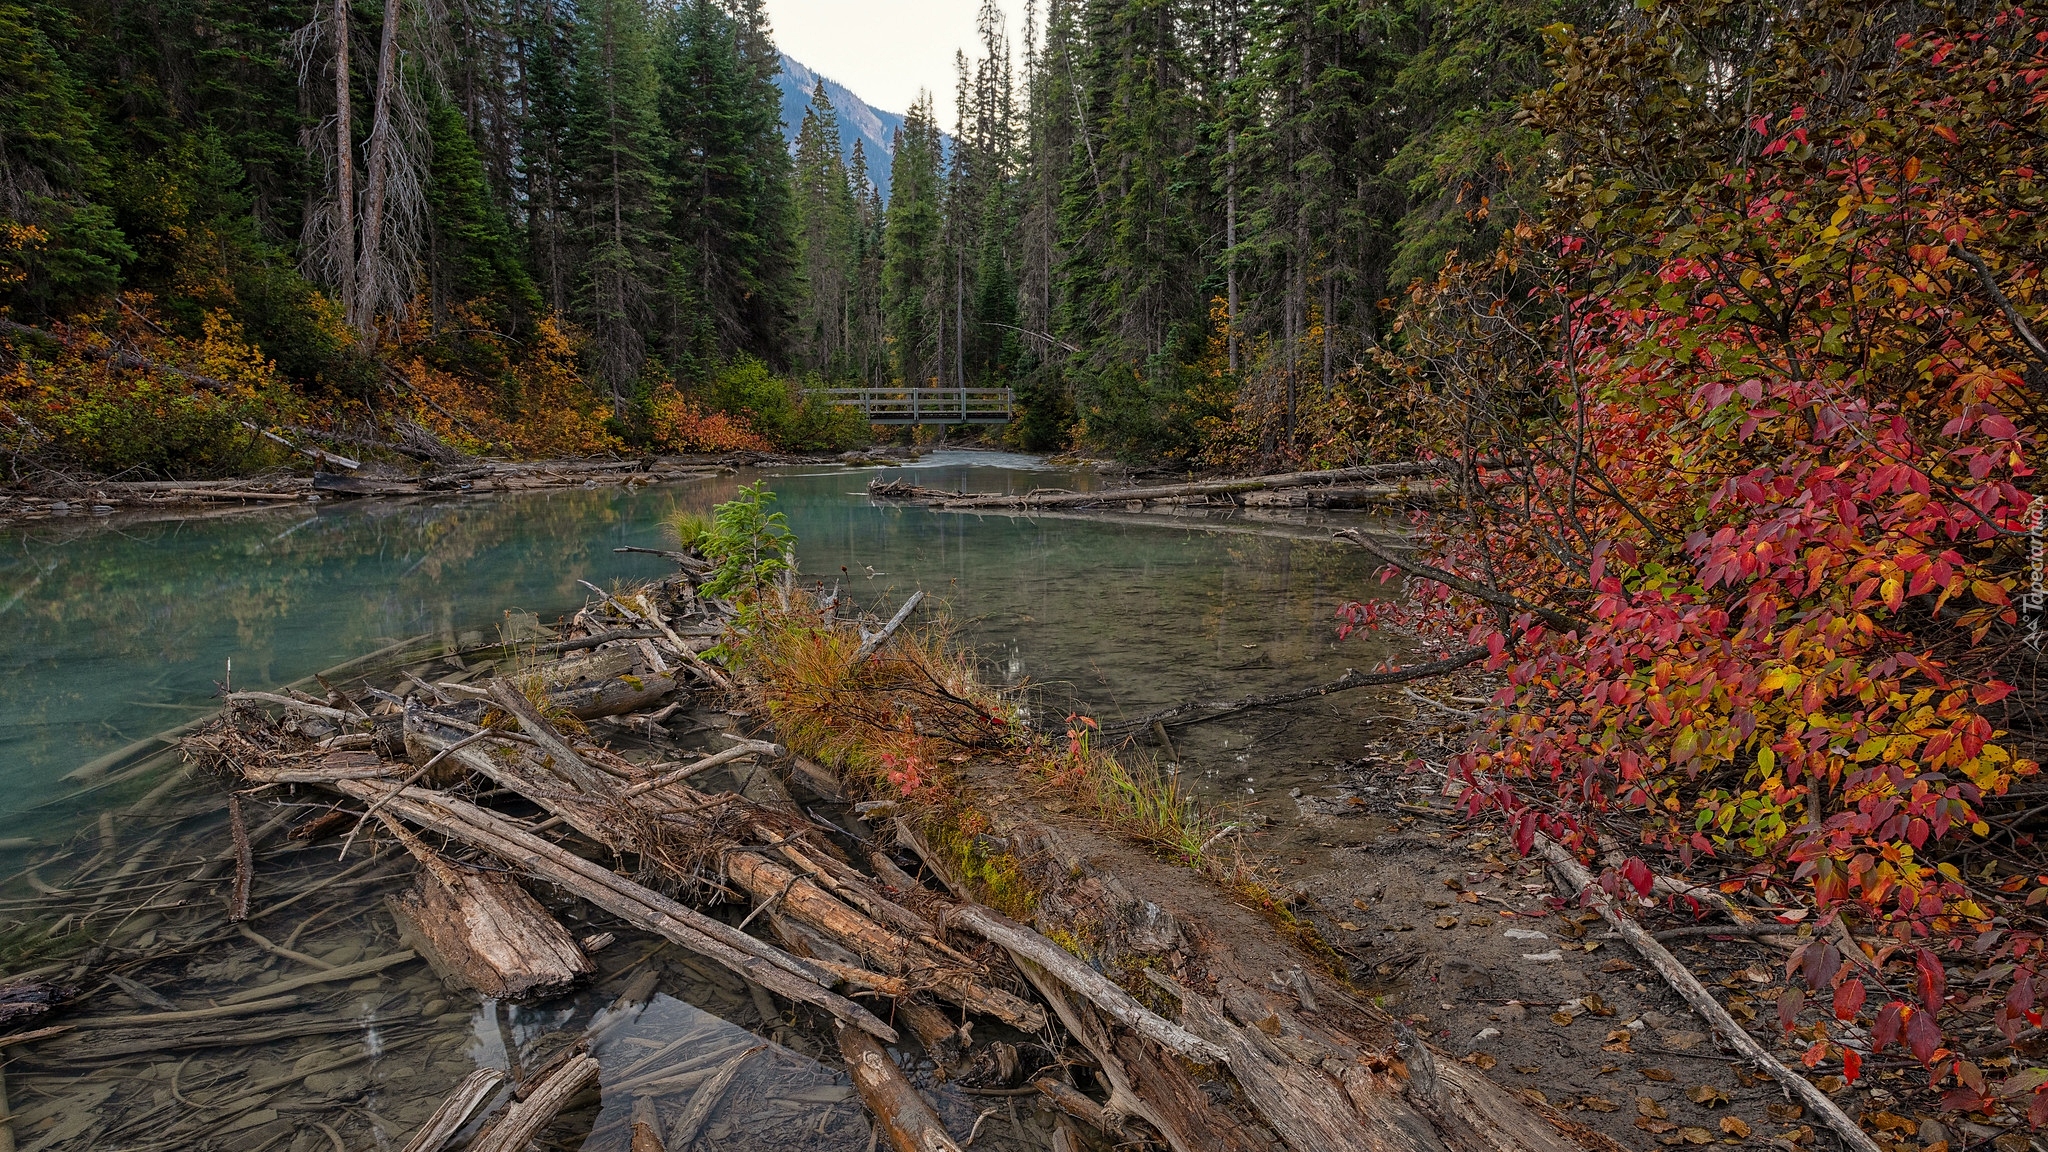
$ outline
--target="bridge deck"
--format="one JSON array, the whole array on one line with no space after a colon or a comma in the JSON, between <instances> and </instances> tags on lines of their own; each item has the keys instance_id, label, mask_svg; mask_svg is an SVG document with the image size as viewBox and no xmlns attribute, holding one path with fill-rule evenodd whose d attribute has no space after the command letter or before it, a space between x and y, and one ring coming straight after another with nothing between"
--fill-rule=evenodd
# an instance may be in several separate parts
<instances>
[{"instance_id":1,"label":"bridge deck","mask_svg":"<svg viewBox=\"0 0 2048 1152\"><path fill-rule=\"evenodd\" d=\"M845 388L822 389L817 392L839 405L860 409L870 424L998 424L1010 422L1013 415L1012 389L990 387L985 388L915 388L881 389Z\"/></svg>"}]
</instances>

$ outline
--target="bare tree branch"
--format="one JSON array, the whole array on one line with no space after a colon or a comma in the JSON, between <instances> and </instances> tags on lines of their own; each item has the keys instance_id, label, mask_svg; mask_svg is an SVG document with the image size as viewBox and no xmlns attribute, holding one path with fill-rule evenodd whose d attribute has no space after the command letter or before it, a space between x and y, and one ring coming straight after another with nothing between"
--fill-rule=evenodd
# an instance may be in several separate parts
<instances>
[{"instance_id":1,"label":"bare tree branch","mask_svg":"<svg viewBox=\"0 0 2048 1152\"><path fill-rule=\"evenodd\" d=\"M1353 528L1333 533L1333 538L1347 541L1360 547L1376 558L1411 575L1441 583L1453 589L1509 611L1527 613L1560 631L1570 631L1584 627L1585 622L1551 609L1532 604L1498 589L1469 580L1446 570L1400 557L1371 542L1364 534Z\"/></svg>"}]
</instances>

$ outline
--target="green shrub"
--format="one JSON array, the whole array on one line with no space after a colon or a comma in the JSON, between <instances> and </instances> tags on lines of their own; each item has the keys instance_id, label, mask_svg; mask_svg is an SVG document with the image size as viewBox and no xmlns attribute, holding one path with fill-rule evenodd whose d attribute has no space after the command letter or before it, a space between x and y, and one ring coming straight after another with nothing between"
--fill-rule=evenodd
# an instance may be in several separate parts
<instances>
[{"instance_id":1,"label":"green shrub","mask_svg":"<svg viewBox=\"0 0 2048 1152\"><path fill-rule=\"evenodd\" d=\"M749 427L787 451L837 451L862 445L869 440L869 427L857 411L842 407L789 379L775 376L763 362L751 357L740 357L718 370L699 395L711 409L745 418Z\"/></svg>"},{"instance_id":2,"label":"green shrub","mask_svg":"<svg viewBox=\"0 0 2048 1152\"><path fill-rule=\"evenodd\" d=\"M276 461L278 450L243 423L267 424L272 420L263 403L254 397L203 392L153 376L98 378L46 413L43 425L61 455L96 472L110 474L138 468L157 474L187 477L247 473Z\"/></svg>"},{"instance_id":3,"label":"green shrub","mask_svg":"<svg viewBox=\"0 0 2048 1152\"><path fill-rule=\"evenodd\" d=\"M710 530L699 537L696 546L715 567L711 577L702 587L704 594L717 597L731 597L756 593L785 572L792 571L796 542L781 513L768 511L767 506L775 500L775 494L762 482L740 487L736 498L716 507Z\"/></svg>"}]
</instances>

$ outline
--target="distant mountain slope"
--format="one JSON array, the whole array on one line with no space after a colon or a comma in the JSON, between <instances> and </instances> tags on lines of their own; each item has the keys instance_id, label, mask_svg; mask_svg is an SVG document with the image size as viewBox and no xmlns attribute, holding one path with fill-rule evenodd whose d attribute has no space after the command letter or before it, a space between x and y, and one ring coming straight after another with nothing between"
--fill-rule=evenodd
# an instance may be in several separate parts
<instances>
[{"instance_id":1,"label":"distant mountain slope","mask_svg":"<svg viewBox=\"0 0 2048 1152\"><path fill-rule=\"evenodd\" d=\"M901 114L874 109L847 88L829 78L824 78L825 86L839 120L842 154L850 158L855 140L862 141L871 176L886 202L889 195L889 171L895 133L904 120ZM782 115L785 137L793 144L811 95L820 77L802 63L785 54L782 58L783 71L776 78L782 94Z\"/></svg>"}]
</instances>

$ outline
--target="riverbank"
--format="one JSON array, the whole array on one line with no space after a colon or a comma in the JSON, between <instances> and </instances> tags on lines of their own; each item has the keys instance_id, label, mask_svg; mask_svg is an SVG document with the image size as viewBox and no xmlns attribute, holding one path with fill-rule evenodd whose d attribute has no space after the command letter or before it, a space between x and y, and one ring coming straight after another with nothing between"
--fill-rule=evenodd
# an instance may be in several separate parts
<instances>
[{"instance_id":1,"label":"riverbank","mask_svg":"<svg viewBox=\"0 0 2048 1152\"><path fill-rule=\"evenodd\" d=\"M0 490L0 531L14 525L72 518L117 518L124 521L144 521L227 514L269 505L308 504L369 497L406 498L539 491L571 487L636 486L687 482L749 468L801 465L840 465L857 468L913 465L939 447L951 452L1004 454L1000 449L978 444L887 445L836 453L735 452L708 454L530 460L474 460L410 468L350 461L350 470L269 470L235 478L196 480L129 480L74 476L45 470ZM1127 480L1134 474L1116 462L1068 455L1051 461L1061 467L1090 469Z\"/></svg>"},{"instance_id":2,"label":"riverbank","mask_svg":"<svg viewBox=\"0 0 2048 1152\"><path fill-rule=\"evenodd\" d=\"M1432 686L1429 704L1394 689L1369 689L1240 714L1228 722L1172 727L1170 740L1147 747L1151 734L1110 750L1141 785L1153 760L1167 773L1178 762L1183 795L1225 800L1206 821L1161 819L1114 805L1153 794L1145 788L1084 789L1002 760L971 759L957 767L975 809L992 817L968 842L979 858L963 881L987 881L990 861L1012 860L1040 904L1086 913L1088 923L1109 920L1115 929L1068 932L1093 959L1134 980L1141 995L1158 986L1143 971L1163 963L1178 979L1203 941L1228 941L1231 949L1221 958L1195 954L1194 978L1217 970L1244 984L1281 982L1268 993L1297 1000L1286 1018L1315 1023L1321 1018L1303 1009L1286 973L1299 964L1319 1005L1362 999L1381 1002L1408 1030L1437 1042L1443 1057L1516 1090L1532 1088L1567 1119L1634 1146L1648 1134L1694 1142L1696 1136L1733 1138L1720 1121L1731 1118L1767 1137L1796 1141L1813 1121L1777 1117L1768 1106L1782 1101L1770 1084L1748 1083L1701 1037L1711 1030L1687 1021L1683 1009L1639 963L1631 970L1604 971L1619 949L1577 910L1558 907L1559 893L1496 832L1445 818L1441 781L1405 770L1414 759L1440 767L1470 718L1463 716L1489 690L1481 680L1449 687ZM1092 694L1125 704L1099 713L1109 725L1187 693L1186 664L1214 666L1218 690L1227 685L1237 692L1271 686L1270 676L1301 676L1312 664L1255 634L1220 630L1193 652L1174 646L1172 632L1198 619L1209 629L1230 599L1183 604L1170 590L1125 575L1112 582L1074 564L1087 557L1132 550L1132 539L1174 538L1149 518L1141 535L1118 543L1095 532L1052 554L1007 552L991 558L1012 573L1025 554L1061 573L1061 583L1031 588L1008 610L984 602L983 612L1044 614L1053 603L1092 595L1090 634L1099 636L1102 647L1068 652L1068 665L1094 668L1105 684ZM844 554L825 526L844 520L860 498L801 525L823 576L855 592L872 628L897 608L910 590L942 587L949 572L972 586L989 574L959 566L957 536L967 526L980 523L979 535L1044 541L1030 520L1058 517L1056 537L1084 533L1083 513L997 512L987 522L951 515L910 514L888 508L868 509L848 538L858 542L883 524L916 524L933 532L919 548ZM151 852L170 860L208 857L230 839L217 792L207 816L208 795L160 794L140 812L131 809L159 780L135 778L104 794L117 825L111 842L91 817L78 837L36 853L36 860L72 854L35 874L44 885L69 892L101 885L108 843L138 857L135 867L152 872ZM659 763L720 746L690 730L715 728L797 740L763 723L778 720L766 706L704 700L656 722L670 734L637 733L634 723L592 722L598 742L637 763ZM752 1027L746 988L729 989L725 1000L705 999L704 978L670 960L636 953L657 940L620 933L624 948L615 958L599 954L596 982L567 1017L572 1032L625 993L640 974L659 966L665 987L722 1007L715 1013L741 1033ZM457 628L444 644L406 658L404 669L429 684L475 683L519 670ZM391 1106L375 1102L374 1092L417 1109L436 1103L419 1084L448 1082L445 1071L390 1061L351 1090L374 1093L368 1109L390 1121ZM293 872L293 883L317 884L341 868L353 867L283 839L280 828L257 840L257 855ZM871 808L868 815L835 809L830 799L804 792L807 772L779 772L806 810L815 809L868 841L888 841L894 832L891 814ZM1282 541L1239 535L1231 524L1229 555L1258 572L1295 568L1294 580L1307 579L1309 554L1291 555ZM1712 960L1750 965L1712 974L1738 983L1730 1007L1756 1004L1754 997L1738 1001L1739 989L1753 984L1758 959L1783 951L1770 941L1712 941ZM403 1036L403 1021L435 1000L421 967L393 969L405 992L388 1014L373 1018L389 1037ZM296 943L319 942L308 954L323 959L380 921L375 888L339 939L310 927ZM1175 970L1172 947L1153 953L1159 937L1133 941L1118 936L1154 921L1143 900L1173 915L1187 944ZM783 478L790 508L846 487L838 469ZM940 1093L935 1096L957 1140L981 1112L976 1096ZM487 572L501 561L466 545L444 556L441 582L462 571ZM1911 1117L1912 1110L1866 1091L1868 1082L1841 1098L1854 1111ZM1057 717L1076 686L1040 684L1033 690L1035 715ZM996 648L983 672L989 683L1016 684L1016 650ZM1232 565L1202 552L1191 565L1208 589L1231 580ZM897 574L892 588L889 573L830 575L840 556L868 559ZM1245 590L1261 616L1298 610L1263 586ZM132 908L106 899L87 926L67 926L67 931L96 931L106 918L126 924ZM400 941L379 927L353 955L374 958L400 950ZM348 1101L307 1094L292 1107L353 1117ZM418 695L422 690L408 680L383 671L367 682L395 695ZM603 505L604 492L561 494L574 501L576 519L586 520ZM1353 595L1362 588L1360 572L1332 568L1327 575L1336 588ZM213 1076L237 1075L226 1061L207 1055L186 1070ZM1298 608L1321 634L1329 631L1329 607L1305 602ZM748 780L707 774L697 788L751 790ZM1174 835L1199 834L1180 851L1194 861L1213 860L1216 871L1175 861ZM1020 1106L1022 1125L1046 1135L1053 1116ZM935 545L937 568L898 567L909 555ZM453 1069L451 1040L415 1040ZM31 900L41 891L19 877L0 898ZM447 1009L451 1034L476 1027L477 1016ZM813 1037L813 1065L835 1060L826 1035ZM343 997L315 1014L329 1024L353 1002ZM1350 1034L1371 1039L1392 1026L1382 1017ZM1105 593L1142 593L1120 601L1117 612L1100 611ZM537 1016L506 1016L504 1027L532 1031ZM528 632L527 617L506 617L530 643L550 643ZM171 813L193 822L169 832L154 820ZM1173 553L1159 550L1136 557L1141 572ZM1104 900L1114 881L1141 903ZM402 869L382 871L380 883L400 886L408 874ZM1018 489L1046 486L1027 472L1012 478ZM1326 544L1312 554L1327 561L1349 554ZM129 979L158 980L152 969L123 969ZM51 904L51 914L35 926L44 934L62 914ZM325 637L318 667L331 659L335 640ZM775 1027L764 1014L756 1031L774 1039ZM335 687L355 693L360 669ZM1163 1001L1147 1001L1171 1018L1180 1008ZM390 528L379 527L376 547L390 548ZM115 1002L109 1009L134 1015L143 1008ZM724 489L738 480L723 478L697 487ZM977 891L981 899L1004 903L1002 892ZM816 1121L840 1132L844 1121L824 1117ZM1163 682L1166 700L1142 691ZM235 564L244 566L251 553L237 547ZM168 969L176 979L190 979L190 969ZM83 880L73 882L73 865L81 859ZM274 944L287 929L263 930ZM286 1071L314 1053L309 1049L292 1059ZM943 854L947 838L926 836ZM1116 957L1135 958L1135 967L1118 967ZM1491 983L1472 984L1475 966ZM963 487L989 487L969 474ZM1656 926L1684 925L1682 913ZM949 756L922 758L955 768ZM1541 931L1546 941L1510 934ZM1223 769L1234 762L1245 775L1235 777ZM44 1080L37 1090L55 1092L54 1080ZM915 866L915 856L900 856L900 866ZM1114 622L1132 617L1128 634ZM1175 517L1191 517L1195 509L1178 508ZM553 1037L562 1029L551 1023L542 1031ZM1130 659L1153 650L1151 663ZM1173 547L1187 550L1194 533ZM401 568L419 563L399 555ZM62 1098L76 1098L67 1081ZM924 573L906 583L904 571ZM983 1050L1001 1066L994 1047ZM1218 894L1239 902L1225 907ZM986 1131L976 1146L992 1142ZM440 528L434 538L451 542Z\"/></svg>"}]
</instances>

